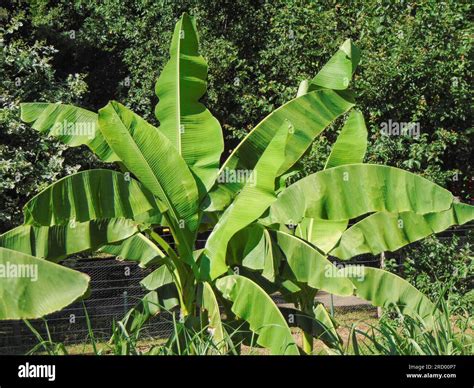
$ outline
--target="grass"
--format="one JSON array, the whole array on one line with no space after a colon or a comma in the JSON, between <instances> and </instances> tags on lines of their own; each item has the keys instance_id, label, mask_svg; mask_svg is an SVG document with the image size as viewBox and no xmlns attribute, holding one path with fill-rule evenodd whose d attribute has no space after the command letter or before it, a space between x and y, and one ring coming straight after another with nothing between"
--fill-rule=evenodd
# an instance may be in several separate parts
<instances>
[{"instance_id":1,"label":"grass","mask_svg":"<svg viewBox=\"0 0 474 388\"><path fill-rule=\"evenodd\" d=\"M95 354L112 355L113 353L108 342L109 341L99 341L95 343L95 348L97 349L97 353L95 352L94 347L91 343L85 343L66 345L65 347L68 355L93 355ZM136 345L140 353L144 354L150 351L150 349L155 347L164 345L166 343L166 339L154 338L150 338L148 339L144 339L137 341Z\"/></svg>"},{"instance_id":2,"label":"grass","mask_svg":"<svg viewBox=\"0 0 474 388\"><path fill-rule=\"evenodd\" d=\"M92 339L90 334L85 342L81 343L64 345L65 344L58 344L54 346L52 341L48 342L51 338L48 333L45 339L38 334L36 336L41 345L36 345L34 351L38 354L51 354L52 349L45 350L45 346L49 345L54 349L62 350L59 354L80 355L92 355L97 354L108 355L117 354L112 348L110 341ZM335 316L340 326L338 331L345 343L349 340L351 323L358 322L360 328L368 328L372 325L378 322L375 308L369 308L355 309L335 308ZM166 347L168 339L162 338L149 337L138 339L133 346L137 349L137 354L147 354L160 347ZM248 355L263 355L268 354L268 350L251 346L241 345L241 354ZM327 354L327 347L320 341L315 340L314 344L315 354ZM294 328L293 332L295 340L300 345L301 340L298 329ZM30 326L30 329L36 330Z\"/></svg>"},{"instance_id":3,"label":"grass","mask_svg":"<svg viewBox=\"0 0 474 388\"><path fill-rule=\"evenodd\" d=\"M448 297L452 284L450 283L440 290L439 298L436 302L436 309L430 319L424 319L416 314L412 315L403 314L398 307L394 306L385 310L383 315L376 324L370 324L368 328L361 329L356 323L352 325L345 354L356 354L365 355L369 354L382 355L470 355L474 354L474 319L470 313L459 309L453 310Z\"/></svg>"},{"instance_id":4,"label":"grass","mask_svg":"<svg viewBox=\"0 0 474 388\"><path fill-rule=\"evenodd\" d=\"M473 355L474 353L473 318L467 314L454 317L449 315L449 311L441 308L441 312L431 324L419 317L402 315L398 310L386 312L377 325L373 325L367 330L360 330L354 326L349 339L351 347L347 349L350 354L373 355Z\"/></svg>"},{"instance_id":5,"label":"grass","mask_svg":"<svg viewBox=\"0 0 474 388\"><path fill-rule=\"evenodd\" d=\"M370 355L375 354L397 355L402 354L429 354L450 355L474 353L473 321L469 314L453 316L447 302L441 297L438 308L441 312L432 327L428 327L420 317L410 317L402 314L396 309L385 310L382 318L378 318L376 308L369 306L335 308L335 319L338 325L337 330L342 342L338 349L331 349L318 340L314 341L314 354ZM226 354L259 355L269 354L268 350L254 346L253 336L249 344L244 345L244 332L234 328L229 328L225 343L215 344L206 327L199 328L195 325L191 328L173 318L173 332L168 339L147 336L142 332L143 322L114 322L112 336L108 342L95 337L86 311L89 334L83 343L67 345L53 342L45 320L46 334L44 339L33 326L26 322L38 340L38 344L31 350L29 354L55 354L126 355L130 354L151 355L182 355L197 354L201 355L222 354L222 345L227 349ZM296 342L301 347L301 337L299 329L291 328Z\"/></svg>"}]
</instances>

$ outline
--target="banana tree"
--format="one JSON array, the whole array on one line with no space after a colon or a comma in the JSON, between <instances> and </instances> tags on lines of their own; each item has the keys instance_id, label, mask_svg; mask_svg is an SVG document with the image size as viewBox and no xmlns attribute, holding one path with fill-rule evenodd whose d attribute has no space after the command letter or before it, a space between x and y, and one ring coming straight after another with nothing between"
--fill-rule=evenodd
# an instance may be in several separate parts
<instances>
[{"instance_id":1,"label":"banana tree","mask_svg":"<svg viewBox=\"0 0 474 388\"><path fill-rule=\"evenodd\" d=\"M207 64L199 52L199 42L194 19L184 13L175 27L170 48L170 58L157 81L155 90L159 100L154 111L160 126L154 126L118 102L111 101L97 113L62 103L22 103L22 119L40 132L54 137L70 146L87 145L104 163L118 163L121 171L100 169L79 172L57 181L31 199L24 207L24 224L0 236L0 248L11 261L33 261L44 264L40 276L45 284L55 283L60 259L86 251L101 251L154 269L141 283L149 294L124 319L142 314L144 320L163 309L179 308L183 320L191 326L204 321L217 345L225 352L226 331L219 312L226 308L227 319L241 321L257 336L257 343L275 354L300 354L290 328L294 324L304 329L303 352L310 353L313 335L331 345L338 340L332 321L323 306L314 304L314 296L319 289L339 295L358 295L377 305L397 304L407 312L429 316L432 312L429 300L403 280L385 271L366 268L363 276L355 276L349 266L341 270L328 260L328 254L346 260L360 253L395 249L453 225L473 219L472 207L456 202L448 191L418 176L391 167L361 164L366 150L366 132L361 113L354 109L354 96L347 88L360 58L360 51L349 39L311 81L303 83L296 97L267 116L248 134L221 166L220 160L224 145L220 123L200 101L206 90ZM0 319L30 318L52 312L85 295L84 278L68 272L71 289L65 292L62 282L58 293L44 293L40 310L31 302L32 286L16 279L0 280L0 289L10 303L6 309L0 309ZM339 121L339 117L346 120L324 169L287 187L280 184L319 135ZM269 295L278 291L293 302L299 310L279 309ZM209 233L204 249L196 249L198 234ZM160 234L162 228L171 230L172 243ZM393 227L399 218L405 222L395 234ZM350 227L350 221L364 216L369 215ZM32 307L27 315L23 306Z\"/></svg>"}]
</instances>

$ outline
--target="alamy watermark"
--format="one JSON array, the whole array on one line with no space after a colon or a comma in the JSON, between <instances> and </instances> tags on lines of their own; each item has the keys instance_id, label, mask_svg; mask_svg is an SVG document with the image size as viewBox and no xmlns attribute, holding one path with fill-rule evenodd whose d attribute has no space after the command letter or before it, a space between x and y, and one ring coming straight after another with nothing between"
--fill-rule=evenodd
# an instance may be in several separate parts
<instances>
[{"instance_id":1,"label":"alamy watermark","mask_svg":"<svg viewBox=\"0 0 474 388\"><path fill-rule=\"evenodd\" d=\"M217 179L218 183L246 183L253 187L256 183L256 171L252 170L240 169L236 169L238 170L233 169L225 168L219 175Z\"/></svg>"},{"instance_id":2,"label":"alamy watermark","mask_svg":"<svg viewBox=\"0 0 474 388\"><path fill-rule=\"evenodd\" d=\"M62 122L56 122L53 127L51 133L54 136L85 136L92 140L95 136L96 130L96 123L92 121L84 121L72 122L65 120Z\"/></svg>"},{"instance_id":3,"label":"alamy watermark","mask_svg":"<svg viewBox=\"0 0 474 388\"><path fill-rule=\"evenodd\" d=\"M46 379L49 381L55 381L55 365L37 365L26 362L25 364L19 365L18 370L18 378L41 378Z\"/></svg>"},{"instance_id":4,"label":"alamy watermark","mask_svg":"<svg viewBox=\"0 0 474 388\"><path fill-rule=\"evenodd\" d=\"M400 122L392 121L390 118L387 122L383 122L380 126L382 135L387 136L401 136L412 137L416 139L420 137L420 122Z\"/></svg>"},{"instance_id":5,"label":"alamy watermark","mask_svg":"<svg viewBox=\"0 0 474 388\"><path fill-rule=\"evenodd\" d=\"M37 264L16 264L8 261L4 264L0 264L0 278L29 278L31 282L36 282L38 279L38 269Z\"/></svg>"},{"instance_id":6,"label":"alamy watermark","mask_svg":"<svg viewBox=\"0 0 474 388\"><path fill-rule=\"evenodd\" d=\"M344 278L346 277L355 278L359 281L363 281L365 277L365 272L364 268L365 266L361 264L353 264L346 266L339 264L328 264L325 268L325 277L330 278Z\"/></svg>"}]
</instances>

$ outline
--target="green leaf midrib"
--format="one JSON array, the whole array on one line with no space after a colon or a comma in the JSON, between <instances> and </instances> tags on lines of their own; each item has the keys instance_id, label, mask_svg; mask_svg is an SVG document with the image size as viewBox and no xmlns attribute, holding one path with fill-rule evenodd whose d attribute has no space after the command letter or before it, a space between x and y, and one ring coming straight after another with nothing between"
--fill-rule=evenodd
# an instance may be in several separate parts
<instances>
[{"instance_id":1,"label":"green leaf midrib","mask_svg":"<svg viewBox=\"0 0 474 388\"><path fill-rule=\"evenodd\" d=\"M180 34L182 30L182 18L180 18L179 23L179 27L177 41L177 47L175 55L176 59L176 91L177 95L176 102L176 112L177 117L176 118L177 128L175 128L177 132L177 149L179 154L182 155L181 135L180 131L181 119L181 109L180 84L181 86L180 77L180 65L181 57L180 59L181 45L181 38Z\"/></svg>"}]
</instances>

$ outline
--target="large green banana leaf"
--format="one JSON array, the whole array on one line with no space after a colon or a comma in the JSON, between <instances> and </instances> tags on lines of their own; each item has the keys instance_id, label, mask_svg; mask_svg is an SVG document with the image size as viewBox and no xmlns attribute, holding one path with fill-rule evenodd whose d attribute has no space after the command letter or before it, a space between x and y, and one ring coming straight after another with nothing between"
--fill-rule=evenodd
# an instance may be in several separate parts
<instances>
[{"instance_id":1,"label":"large green banana leaf","mask_svg":"<svg viewBox=\"0 0 474 388\"><path fill-rule=\"evenodd\" d=\"M228 248L227 263L230 265L243 265L248 268L254 270L263 270L265 260L267 255L265 238L263 226L258 224L254 223L236 233L229 242Z\"/></svg>"},{"instance_id":2,"label":"large green banana leaf","mask_svg":"<svg viewBox=\"0 0 474 388\"><path fill-rule=\"evenodd\" d=\"M213 290L210 284L206 282L202 283L202 287L200 295L200 304L201 308L207 311L207 324L213 339L215 346L221 351L219 352L225 353L227 349L227 345L225 341L225 332L222 324L219 305Z\"/></svg>"},{"instance_id":3,"label":"large green banana leaf","mask_svg":"<svg viewBox=\"0 0 474 388\"><path fill-rule=\"evenodd\" d=\"M134 218L135 221L141 224L148 225L164 226L163 218L162 214L160 210L156 208L147 211L143 213L136 215ZM158 205L159 201L157 201Z\"/></svg>"},{"instance_id":4,"label":"large green banana leaf","mask_svg":"<svg viewBox=\"0 0 474 388\"><path fill-rule=\"evenodd\" d=\"M252 331L258 335L257 343L265 348L269 348L272 354L289 355L298 355L299 352L287 323L276 305L267 293L256 284L245 277L237 275L230 275L216 280L216 286L222 294L224 298L233 302L231 308L232 312L238 317L248 322Z\"/></svg>"},{"instance_id":5,"label":"large green banana leaf","mask_svg":"<svg viewBox=\"0 0 474 388\"><path fill-rule=\"evenodd\" d=\"M152 272L143 279L141 280L140 284L146 289L150 291L156 290L158 288L168 284L173 283L174 279L173 274L169 270L166 265L163 265L158 268Z\"/></svg>"},{"instance_id":6,"label":"large green banana leaf","mask_svg":"<svg viewBox=\"0 0 474 388\"><path fill-rule=\"evenodd\" d=\"M144 185L165 204L167 210L175 220L187 220L187 228L195 229L197 222L197 188L193 177L183 160L166 137L160 133L157 129L137 115L119 103L113 101L99 111L99 122L102 132L112 148L120 157L127 169L137 176Z\"/></svg>"},{"instance_id":7,"label":"large green banana leaf","mask_svg":"<svg viewBox=\"0 0 474 388\"><path fill-rule=\"evenodd\" d=\"M432 234L440 232L454 225L459 225L474 219L474 206L459 203L455 203L449 210L421 215L411 212L392 213L378 212L367 217L352 226L344 232L338 244L330 253L330 254L346 261L355 256L366 253L377 254L386 251L394 251L406 245L419 240Z\"/></svg>"},{"instance_id":8,"label":"large green banana leaf","mask_svg":"<svg viewBox=\"0 0 474 388\"><path fill-rule=\"evenodd\" d=\"M327 253L337 244L343 233L347 228L348 224L348 220L330 220L310 218L303 218L296 228L295 235L309 242L314 245L323 252Z\"/></svg>"},{"instance_id":9,"label":"large green banana leaf","mask_svg":"<svg viewBox=\"0 0 474 388\"><path fill-rule=\"evenodd\" d=\"M348 39L309 84L306 80L302 81L298 90L297 97L270 114L252 130L232 153L220 170L220 175L227 170L252 169L284 118L291 118L290 126L297 135L289 143L285 162L282 166L280 173L287 171L303 154L316 137L320 133L339 116L350 109L353 105L353 99L350 93L342 94L324 90L324 94L310 93L320 89L334 89L341 90L346 89L352 76L356 69L360 59L360 50ZM235 183L218 184L210 194L210 203L206 210L211 211L223 210L230 202L232 198L242 185ZM350 127L360 123L360 117L357 121L351 120ZM354 153L352 162L358 162ZM344 145L338 145L337 149L344 148ZM346 129L346 133L355 131ZM341 153L336 151L337 155Z\"/></svg>"},{"instance_id":10,"label":"large green banana leaf","mask_svg":"<svg viewBox=\"0 0 474 388\"><path fill-rule=\"evenodd\" d=\"M228 247L227 263L231 266L234 265L241 265L252 270L257 270L262 272L262 276L270 281L274 282L279 270L279 265L282 259L281 253L271 237L269 231L265 229L262 225L256 224L252 224L236 233L230 241Z\"/></svg>"},{"instance_id":11,"label":"large green banana leaf","mask_svg":"<svg viewBox=\"0 0 474 388\"><path fill-rule=\"evenodd\" d=\"M285 257L292 277L299 282L305 283L312 288L323 290L336 295L347 296L352 295L354 290L353 284L347 279L338 276L338 270L326 257L321 254L313 247L306 242L294 236L278 231L274 232L277 244L282 251Z\"/></svg>"},{"instance_id":12,"label":"large green banana leaf","mask_svg":"<svg viewBox=\"0 0 474 388\"><path fill-rule=\"evenodd\" d=\"M133 219L138 216L142 216L146 212L152 210L158 211L158 205L153 195L134 179L121 173L109 170L97 169L77 173L63 178L49 186L30 200L23 209L25 219L25 223L48 226L65 224L73 222L85 222L96 219L119 218Z\"/></svg>"},{"instance_id":13,"label":"large green banana leaf","mask_svg":"<svg viewBox=\"0 0 474 388\"><path fill-rule=\"evenodd\" d=\"M314 336L315 337L322 340L327 344L333 345L336 340L342 343L342 339L340 338L338 334L333 320L326 309L323 304L319 303L313 309L313 311L316 323L314 330L313 328Z\"/></svg>"},{"instance_id":14,"label":"large green banana leaf","mask_svg":"<svg viewBox=\"0 0 474 388\"><path fill-rule=\"evenodd\" d=\"M318 73L309 83L309 91L315 90L321 88L339 90L343 90L347 88L360 60L360 50L354 45L350 39L347 39L339 49L329 60Z\"/></svg>"},{"instance_id":15,"label":"large green banana leaf","mask_svg":"<svg viewBox=\"0 0 474 388\"><path fill-rule=\"evenodd\" d=\"M203 184L206 192L211 188L215 181L219 167L220 156L224 148L222 132L219 122L199 100L206 93L207 83L207 64L205 60L199 53L199 43L194 19L185 13L177 23L173 35L170 50L170 59L164 68L156 84L155 90L159 100L155 110L155 114L160 123L159 129L179 152L190 168Z\"/></svg>"},{"instance_id":16,"label":"large green banana leaf","mask_svg":"<svg viewBox=\"0 0 474 388\"><path fill-rule=\"evenodd\" d=\"M280 193L277 200L270 206L270 214L264 221L268 223L298 224L304 217L337 220L345 220L355 218L367 213L379 211L398 212L412 211L418 214L423 214L442 211L450 208L453 202L453 195L447 190L419 176L397 168L387 166L366 164L351 164L324 170L310 175L291 185Z\"/></svg>"},{"instance_id":17,"label":"large green banana leaf","mask_svg":"<svg viewBox=\"0 0 474 388\"><path fill-rule=\"evenodd\" d=\"M186 164L169 140L159 131L140 117L122 105L116 102L111 102L99 111L99 124L106 140L125 165L151 192L157 196L166 207L168 216L167 221L171 223L173 231L177 234L179 249L185 249L185 260L191 260L192 251L190 246L192 238L192 233L196 231L198 226L198 190L193 176Z\"/></svg>"},{"instance_id":18,"label":"large green banana leaf","mask_svg":"<svg viewBox=\"0 0 474 388\"><path fill-rule=\"evenodd\" d=\"M402 313L412 316L418 316L425 320L427 324L431 324L433 316L437 313L436 306L422 293L405 280L396 275L384 270L368 267L354 266L350 265L340 270L344 275L351 279L356 287L356 295L361 298L371 302L373 305L381 307L389 307L395 305L399 307Z\"/></svg>"},{"instance_id":19,"label":"large green banana leaf","mask_svg":"<svg viewBox=\"0 0 474 388\"><path fill-rule=\"evenodd\" d=\"M135 235L115 244L110 244L102 246L99 251L115 256L120 260L124 260L137 262L139 266L145 268L149 266L163 261L166 256L155 244L142 234L137 234Z\"/></svg>"},{"instance_id":20,"label":"large green banana leaf","mask_svg":"<svg viewBox=\"0 0 474 388\"><path fill-rule=\"evenodd\" d=\"M0 247L0 319L31 319L38 318L59 310L65 307L84 295L88 288L89 276L56 264L23 253Z\"/></svg>"},{"instance_id":21,"label":"large green banana leaf","mask_svg":"<svg viewBox=\"0 0 474 388\"><path fill-rule=\"evenodd\" d=\"M203 259L201 268L203 276L210 275L212 280L223 273L227 270L226 257L226 252L228 243L235 233L242 229L258 218L276 198L274 192L276 175L284 158L287 141L287 137L292 135L288 134L287 127L284 125L270 143L253 170L253 182L249 180L242 190L237 196L230 207L224 212L207 240L205 248L206 252L205 254L209 261Z\"/></svg>"},{"instance_id":22,"label":"large green banana leaf","mask_svg":"<svg viewBox=\"0 0 474 388\"><path fill-rule=\"evenodd\" d=\"M298 161L316 137L338 117L349 110L354 104L352 96L348 93L343 94L328 90L321 90L305 94L290 101L274 111L258 124L242 141L229 157L220 170L220 176L228 171L253 170L259 159L277 132L283 125L287 125L289 130L293 134L289 138L285 158L279 170L278 175L282 174ZM223 210L230 202L233 196L244 186L241 182L221 182L210 194L212 202L207 211Z\"/></svg>"},{"instance_id":23,"label":"large green banana leaf","mask_svg":"<svg viewBox=\"0 0 474 388\"><path fill-rule=\"evenodd\" d=\"M83 145L87 146L101 159L106 162L120 161L119 159L110 148L104 138L97 123L97 114L88 110L70 105L58 103L34 103L21 103L21 118L24 122L33 123L32 128L46 134L53 136L62 142L73 147Z\"/></svg>"},{"instance_id":24,"label":"large green banana leaf","mask_svg":"<svg viewBox=\"0 0 474 388\"><path fill-rule=\"evenodd\" d=\"M40 258L44 258L51 261L58 261L70 255L86 251L95 250L105 244L113 243L127 238L139 232L139 228L134 221L123 219L107 219L95 220L87 222L64 225L50 226L52 227L43 226L21 225L1 235L0 236L0 247L6 248L17 251Z\"/></svg>"},{"instance_id":25,"label":"large green banana leaf","mask_svg":"<svg viewBox=\"0 0 474 388\"><path fill-rule=\"evenodd\" d=\"M357 110L352 110L333 146L330 154L326 162L325 168L330 168L348 164L362 163L367 149L367 130L365 124L364 118L361 112Z\"/></svg>"}]
</instances>

